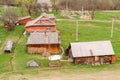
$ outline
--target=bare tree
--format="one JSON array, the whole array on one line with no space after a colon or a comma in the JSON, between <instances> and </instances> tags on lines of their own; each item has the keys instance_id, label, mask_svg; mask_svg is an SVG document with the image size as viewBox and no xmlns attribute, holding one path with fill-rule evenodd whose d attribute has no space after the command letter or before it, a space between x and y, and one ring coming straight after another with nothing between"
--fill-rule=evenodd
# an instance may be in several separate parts
<instances>
[{"instance_id":1,"label":"bare tree","mask_svg":"<svg viewBox=\"0 0 120 80\"><path fill-rule=\"evenodd\" d=\"M6 29L10 31L14 29L15 24L17 20L17 15L15 14L16 13L10 10L6 10L3 14L0 20L3 22L5 28L8 28Z\"/></svg>"},{"instance_id":2,"label":"bare tree","mask_svg":"<svg viewBox=\"0 0 120 80\"><path fill-rule=\"evenodd\" d=\"M35 13L35 15L39 15L42 11L41 10L41 4L39 3L35 3L37 4L33 5L31 9L33 10L31 11Z\"/></svg>"},{"instance_id":3,"label":"bare tree","mask_svg":"<svg viewBox=\"0 0 120 80\"><path fill-rule=\"evenodd\" d=\"M77 10L81 9L82 6L84 6L84 9L87 10L91 9L92 6L92 9L94 5L94 9L97 10L114 10L112 9L117 10L119 10L120 8L119 4L120 6L120 0L68 0L68 8L73 10ZM56 6L59 6L60 10L61 8L64 9L65 9L66 4L66 0L60 0L58 5Z\"/></svg>"}]
</instances>

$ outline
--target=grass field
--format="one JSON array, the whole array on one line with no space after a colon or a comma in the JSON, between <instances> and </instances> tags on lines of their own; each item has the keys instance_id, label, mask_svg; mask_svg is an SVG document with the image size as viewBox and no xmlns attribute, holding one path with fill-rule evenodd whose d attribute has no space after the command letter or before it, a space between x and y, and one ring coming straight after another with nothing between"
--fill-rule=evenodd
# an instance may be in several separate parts
<instances>
[{"instance_id":1,"label":"grass field","mask_svg":"<svg viewBox=\"0 0 120 80\"><path fill-rule=\"evenodd\" d=\"M0 80L7 80L6 76L8 76L12 74L19 74L26 75L30 74L31 75L35 75L39 73L43 77L52 75L50 74L52 70L53 75L54 74L63 74L67 75L68 74L76 74L74 73L80 74L84 74L88 73L88 74L92 72L95 73L103 71L111 71L115 72L116 71L120 71L119 67L120 65L120 63L119 58L116 64L103 65L99 66L85 65L76 65L72 63L69 63L63 62L61 67L49 67L48 64L48 59L46 58L44 58L40 55L31 55L27 53L26 44L27 38L24 34L23 36L24 28L24 26L16 26L14 31L9 32L4 28L3 27L1 23L0 25L0 42L1 40L0 49ZM77 40L81 42L86 41L92 41L107 40L111 40L112 42L113 47L117 57L118 59L120 56L120 36L119 38L120 32L120 23L119 21L115 21L113 36L112 38L110 37L111 31L111 22L103 22L85 21L79 21L79 40ZM67 48L70 42L74 42L76 41L76 37L74 35L76 31L76 21L66 20L60 20L62 21L57 21L57 28L61 37L62 42L61 46L65 49ZM97 11L95 17L96 15L95 19L100 20L111 20L111 16L119 16L119 14L120 12L103 12ZM12 53L10 54L4 54L3 50L6 42L8 40L13 40L14 42L14 48ZM33 59L38 61L41 62L41 67L35 68L30 68L26 67L26 62ZM61 15L57 14L57 18L60 18L60 16ZM66 59L65 55L64 58L62 59ZM1 74L5 74L4 76Z\"/></svg>"}]
</instances>

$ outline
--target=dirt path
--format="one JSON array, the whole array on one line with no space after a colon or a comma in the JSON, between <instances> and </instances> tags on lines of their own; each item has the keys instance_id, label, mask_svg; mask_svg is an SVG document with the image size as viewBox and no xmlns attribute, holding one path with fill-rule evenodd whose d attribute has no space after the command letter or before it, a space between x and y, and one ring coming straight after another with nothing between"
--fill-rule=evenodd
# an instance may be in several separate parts
<instances>
[{"instance_id":1,"label":"dirt path","mask_svg":"<svg viewBox=\"0 0 120 80\"><path fill-rule=\"evenodd\" d=\"M113 21L111 20L79 20L77 21L86 22L106 22L111 23ZM76 21L76 19L57 19L57 21ZM115 20L115 22L120 22L120 20Z\"/></svg>"},{"instance_id":2,"label":"dirt path","mask_svg":"<svg viewBox=\"0 0 120 80\"><path fill-rule=\"evenodd\" d=\"M20 75L18 74L9 76L8 79L9 80L14 80L12 79L17 80L120 80L120 75L119 77L120 73L120 72L116 72L106 71L102 71L104 72L93 73L87 74L89 73L80 74L76 73L78 74L69 74L68 72L68 75L60 74L61 73L56 74L58 73L54 74L50 73L50 75L43 76L42 77L40 72L37 76L35 74L34 76L28 75Z\"/></svg>"}]
</instances>

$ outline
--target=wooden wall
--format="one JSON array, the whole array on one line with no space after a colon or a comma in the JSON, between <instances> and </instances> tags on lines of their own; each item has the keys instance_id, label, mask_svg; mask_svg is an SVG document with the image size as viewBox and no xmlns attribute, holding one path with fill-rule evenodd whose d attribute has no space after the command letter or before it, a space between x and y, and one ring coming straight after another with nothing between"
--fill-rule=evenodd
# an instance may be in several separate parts
<instances>
[{"instance_id":1,"label":"wooden wall","mask_svg":"<svg viewBox=\"0 0 120 80\"><path fill-rule=\"evenodd\" d=\"M75 64L92 64L96 63L103 64L109 64L117 62L116 61L116 59L115 55L110 55L106 56L108 55L102 55L104 56L99 56L85 57L81 57L75 58L73 59Z\"/></svg>"},{"instance_id":2,"label":"wooden wall","mask_svg":"<svg viewBox=\"0 0 120 80\"><path fill-rule=\"evenodd\" d=\"M112 63L116 63L116 56L114 55L110 56L112 57Z\"/></svg>"},{"instance_id":3,"label":"wooden wall","mask_svg":"<svg viewBox=\"0 0 120 80\"><path fill-rule=\"evenodd\" d=\"M36 31L47 31L47 27L48 26L31 26L30 27L26 27L26 29L25 29L27 33L33 32ZM49 26L48 27L50 27L50 31L55 31L56 30L55 26Z\"/></svg>"},{"instance_id":4,"label":"wooden wall","mask_svg":"<svg viewBox=\"0 0 120 80\"><path fill-rule=\"evenodd\" d=\"M94 57L82 57L80 58L74 58L74 63L77 64L92 64L94 60Z\"/></svg>"},{"instance_id":5,"label":"wooden wall","mask_svg":"<svg viewBox=\"0 0 120 80\"><path fill-rule=\"evenodd\" d=\"M27 46L28 52L29 53L34 53L32 54L36 53L40 53L41 54L45 52L54 53L59 53L60 49L59 44L54 44L46 45L48 44L44 45L29 45Z\"/></svg>"}]
</instances>

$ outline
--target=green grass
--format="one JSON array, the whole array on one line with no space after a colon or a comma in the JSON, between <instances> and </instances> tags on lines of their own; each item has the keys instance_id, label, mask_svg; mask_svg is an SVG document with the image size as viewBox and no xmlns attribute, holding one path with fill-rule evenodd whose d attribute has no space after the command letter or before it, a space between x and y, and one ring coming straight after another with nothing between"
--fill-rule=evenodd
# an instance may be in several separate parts
<instances>
[{"instance_id":1,"label":"green grass","mask_svg":"<svg viewBox=\"0 0 120 80\"><path fill-rule=\"evenodd\" d=\"M15 54L13 61L14 63L14 70L17 71L31 70L42 69L55 69L48 66L48 62L47 58L44 58L39 55L32 55L27 53L26 44L26 40L27 40L25 35L23 35L24 29L24 27L22 26L16 26L14 31L11 32L7 32L4 28L1 27L2 30L1 30L0 34L3 34L4 32L4 36L2 35L0 35L0 39L1 38L3 43L4 43L9 39L10 39L14 40L15 44L14 54ZM113 47L118 58L120 55L119 44L119 30L120 28L117 26L120 26L120 24L116 22L115 25L114 33L113 38L110 38L111 24L112 23L102 22L79 22L79 41L88 41L105 40L110 40L112 41ZM75 36L72 35L75 33L76 28L75 21L58 21L57 28L60 31L60 35L62 40L62 45L64 48L65 49L67 48L70 42L75 42ZM91 65L75 65L72 63L64 63L63 61L63 65L59 68L73 69L77 70L77 68L80 68L80 71L87 72L89 72L89 70L94 71L108 70L106 69L109 67L111 67L111 65L103 65L98 67L94 67ZM10 65L9 61L11 57L11 55L9 55L1 53L0 57L1 57L0 61L2 62L0 65L0 67L3 67L3 64L5 64L4 67L4 69L0 68L0 71L2 72L6 72L11 70L11 67L7 68L9 67L6 65ZM26 63L30 60L36 60L40 62L41 63L41 67L35 68L30 68L26 67ZM117 64L112 64L112 66L113 66L120 65L119 63L115 63ZM114 68L111 68L111 70L114 70ZM116 67L118 70L118 66ZM2 31L5 30L6 32ZM2 51L3 53L3 50Z\"/></svg>"},{"instance_id":2,"label":"green grass","mask_svg":"<svg viewBox=\"0 0 120 80\"><path fill-rule=\"evenodd\" d=\"M119 44L119 34L120 34L118 30L120 29L120 28L116 26L120 26L120 24L118 23L115 24L115 27L118 28L114 30L114 33L113 38L110 38L111 25L110 23L102 22L79 22L79 41L89 41L106 40L110 40L112 41L113 47L118 58L120 54L119 46L120 42ZM39 55L32 55L27 53L26 44L26 38L23 34L22 37L21 37L19 42L16 45L15 52L15 56L14 60L15 64L14 67L15 65L15 70L17 71L26 70L47 69L55 69L48 66L48 62L47 58L44 58ZM60 35L62 40L62 45L64 48L65 49L67 48L70 42L75 42L76 40L75 41L75 36L71 36L75 33L75 22L73 21L59 21L57 25L57 29L60 31ZM72 63L64 63L64 61L62 67L59 68L65 68L69 69L69 68L77 70L76 68L81 68L79 69L85 71L89 72L89 70L98 71L103 70L107 70L108 67L111 67L111 65L103 65L98 67L94 67L91 65L75 65ZM30 68L26 67L26 63L30 60L36 60L40 62L42 64L41 67L35 68ZM118 65L120 65L119 63L115 63L117 64L112 64L112 66ZM111 68L111 70L114 70L114 68ZM118 66L116 67L118 70Z\"/></svg>"},{"instance_id":3,"label":"green grass","mask_svg":"<svg viewBox=\"0 0 120 80\"><path fill-rule=\"evenodd\" d=\"M97 11L95 13L95 19L100 20L112 20L112 18L116 17L120 17L120 12L113 12L115 11L111 12L107 12Z\"/></svg>"},{"instance_id":4,"label":"green grass","mask_svg":"<svg viewBox=\"0 0 120 80\"><path fill-rule=\"evenodd\" d=\"M0 73L11 72L10 60L13 55L13 63L14 71L18 72L20 71L25 72L23 71L42 70L53 70L58 71L56 70L61 70L61 72L66 73L84 72L88 72L88 73L92 71L92 72L103 71L107 71L108 69L113 71L118 70L120 70L119 68L120 64L118 60L116 64L106 65L97 66L87 65L76 65L72 63L69 63L63 62L61 67L49 67L48 64L48 59L43 57L40 55L32 55L28 53L26 47L26 43L27 39L25 35L23 35L24 30L24 26L16 26L14 30L15 31L8 31L4 28L2 24L0 24L0 41L2 42L0 48ZM120 48L119 50L120 44L120 36L119 38L120 32L120 24L119 22L115 22L114 29L113 37L112 38L110 37L111 29L111 23L109 22L93 22L87 21L83 22L79 21L79 37L78 41L82 42L89 41L109 40L113 41L112 42L113 47L117 57L119 57L120 55ZM57 29L59 32L61 39L63 48L66 49L68 46L70 42L76 42L76 37L74 36L76 31L76 22L74 21L67 21L63 20L57 22ZM104 20L111 20L111 15L114 16L119 16L119 12L104 12L98 11L97 13L96 11L95 19ZM3 50L6 42L8 41L6 40L13 40L14 42L14 52L11 54L4 54ZM26 63L31 60L36 60L40 62L41 64L41 66L37 68L30 68L26 67ZM54 12L57 18L61 18L60 14ZM16 9L15 11L21 16L20 11L21 10ZM65 55L64 58L65 59L66 59ZM107 15L107 16L104 15L108 14ZM0 9L1 10L0 13L2 10Z\"/></svg>"}]
</instances>

